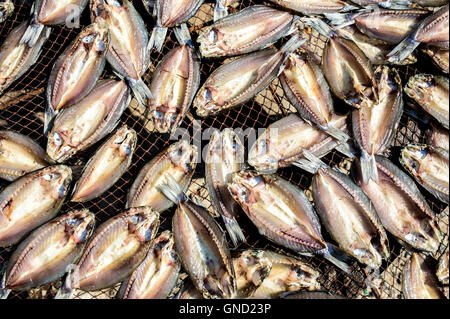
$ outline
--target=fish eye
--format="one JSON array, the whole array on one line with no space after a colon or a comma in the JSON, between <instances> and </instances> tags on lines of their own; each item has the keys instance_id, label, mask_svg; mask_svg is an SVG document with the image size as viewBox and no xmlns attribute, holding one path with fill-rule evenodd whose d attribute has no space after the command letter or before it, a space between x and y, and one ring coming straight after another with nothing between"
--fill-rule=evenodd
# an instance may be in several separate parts
<instances>
[{"instance_id":1,"label":"fish eye","mask_svg":"<svg viewBox=\"0 0 450 319\"><path fill-rule=\"evenodd\" d=\"M127 154L127 156L131 154L131 149L130 145L125 145L124 148L124 152L126 156Z\"/></svg>"},{"instance_id":2,"label":"fish eye","mask_svg":"<svg viewBox=\"0 0 450 319\"><path fill-rule=\"evenodd\" d=\"M108 1L108 3L109 5L118 6L118 7L123 6L123 1L117 0L110 0L112 1Z\"/></svg>"},{"instance_id":3,"label":"fish eye","mask_svg":"<svg viewBox=\"0 0 450 319\"><path fill-rule=\"evenodd\" d=\"M163 119L164 115L162 112L155 110L153 113L155 118L158 119Z\"/></svg>"},{"instance_id":4,"label":"fish eye","mask_svg":"<svg viewBox=\"0 0 450 319\"><path fill-rule=\"evenodd\" d=\"M204 100L208 102L212 100L212 94L209 88L205 88L203 94L203 98L206 99Z\"/></svg>"},{"instance_id":5,"label":"fish eye","mask_svg":"<svg viewBox=\"0 0 450 319\"><path fill-rule=\"evenodd\" d=\"M208 35L208 39L210 43L216 43L217 39L217 33L215 29L213 29L215 28L211 29Z\"/></svg>"},{"instance_id":6,"label":"fish eye","mask_svg":"<svg viewBox=\"0 0 450 319\"><path fill-rule=\"evenodd\" d=\"M62 139L59 133L57 132L55 132L53 136L54 143L59 146L61 146L63 141L62 140Z\"/></svg>"},{"instance_id":7,"label":"fish eye","mask_svg":"<svg viewBox=\"0 0 450 319\"><path fill-rule=\"evenodd\" d=\"M88 35L82 38L82 42L88 44L93 43L95 37L93 36L95 35Z\"/></svg>"},{"instance_id":8,"label":"fish eye","mask_svg":"<svg viewBox=\"0 0 450 319\"><path fill-rule=\"evenodd\" d=\"M102 41L101 40L98 44L98 50L101 51L105 51L106 49L106 44Z\"/></svg>"},{"instance_id":9,"label":"fish eye","mask_svg":"<svg viewBox=\"0 0 450 319\"><path fill-rule=\"evenodd\" d=\"M44 180L49 181L53 179L54 179L54 175L53 173L49 173L47 174L46 174L43 176Z\"/></svg>"}]
</instances>

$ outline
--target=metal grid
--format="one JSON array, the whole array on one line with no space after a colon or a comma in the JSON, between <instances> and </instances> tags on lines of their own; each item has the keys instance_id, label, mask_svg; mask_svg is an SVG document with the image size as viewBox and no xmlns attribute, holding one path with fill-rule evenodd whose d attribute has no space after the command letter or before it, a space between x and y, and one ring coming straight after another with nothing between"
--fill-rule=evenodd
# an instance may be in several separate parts
<instances>
[{"instance_id":1,"label":"metal grid","mask_svg":"<svg viewBox=\"0 0 450 319\"><path fill-rule=\"evenodd\" d=\"M125 206L127 192L139 171L146 163L172 143L167 135L150 132L150 124L143 117L143 112L134 100L122 117L120 125L126 124L138 132L138 144L131 167L111 189L99 198L83 204L67 202L60 212L65 213L73 209L87 208L96 214L97 222L100 223L122 211ZM379 274L372 282L375 288L371 289L367 288L367 272L355 261L352 265L352 276L347 275L320 257L301 257L321 273L320 282L324 288L331 292L352 298L402 298L399 282L403 264L408 254L390 235L391 256L389 260L384 262ZM218 116L202 120L197 118L193 111L186 116L181 126L193 134L193 118L200 121L202 130L212 127L222 130L227 127L234 128L264 128L278 119L295 111L285 97L277 79L270 86L253 100L236 109L228 111ZM28 89L35 90L46 87L48 75L55 60L76 36L80 29L69 29L65 27L54 27L50 36L37 63L18 81L10 87L9 91ZM46 139L42 134L44 125L40 119L45 105L44 93L20 102L0 112L0 126L29 136L45 147ZM398 164L396 149L411 142L425 142L424 132L427 125L405 114L401 120L398 135L394 142L391 159ZM238 220L247 238L247 243L236 246L235 251L251 248L265 248L291 254L259 236L257 230L245 216L241 216ZM199 163L189 192L195 196L212 212L212 209L203 178L204 166ZM213 4L211 0L203 4L196 16L188 22L192 36L196 37L196 30L213 22ZM0 25L0 39L4 38L17 25L28 18L30 8L20 3L11 18ZM312 175L291 167L278 171L282 176L308 192ZM59 281L29 292L12 292L9 298L51 298L61 282ZM162 53L153 50L151 56L152 66L143 78L148 83L155 66L169 50L177 45L173 32L169 30ZM310 37L309 50L315 58L319 57L325 41L309 30L305 30L304 35ZM323 160L331 166L338 166L347 171L351 162L339 153L331 152ZM113 298L118 286L99 292L80 292L76 298ZM421 71L415 66L399 67L403 80L419 71L440 72L430 63L426 63ZM201 65L202 84L210 73L221 64L221 60L204 60ZM145 20L149 31L153 25L152 19L144 9L140 0L132 1ZM439 213L446 208L444 204L434 199L423 190L433 211ZM448 211L440 215L441 222L447 230L447 234L442 243L443 249L448 246ZM164 220L161 229L170 228L170 218L173 213L173 209L161 214ZM239 11L245 7L263 1L244 0L232 11ZM8 258L12 249L0 249L0 264ZM93 147L78 158L78 161L86 161L97 147ZM90 24L87 9L81 19L81 27ZM337 110L349 110L341 102L336 101ZM108 77L113 73L108 65L102 77ZM328 234L323 230L325 239L330 240ZM198 135L190 138L199 139Z\"/></svg>"}]
</instances>

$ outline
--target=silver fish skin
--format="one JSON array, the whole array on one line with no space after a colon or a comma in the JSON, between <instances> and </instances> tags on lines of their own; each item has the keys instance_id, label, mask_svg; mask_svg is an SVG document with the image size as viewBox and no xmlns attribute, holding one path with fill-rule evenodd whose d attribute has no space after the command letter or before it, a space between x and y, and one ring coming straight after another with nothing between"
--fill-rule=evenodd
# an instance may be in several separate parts
<instances>
[{"instance_id":1,"label":"silver fish skin","mask_svg":"<svg viewBox=\"0 0 450 319\"><path fill-rule=\"evenodd\" d=\"M411 77L405 87L405 93L417 103L424 110L432 116L446 128L449 129L449 78L445 76L441 76L428 74L418 74Z\"/></svg>"},{"instance_id":2,"label":"silver fish skin","mask_svg":"<svg viewBox=\"0 0 450 319\"><path fill-rule=\"evenodd\" d=\"M340 145L340 142L313 125L309 124L303 120L296 114L291 114L284 118L271 124L261 136L257 140L250 150L248 157L248 163L259 171L264 172L274 172L279 168L290 166L303 157L302 149L306 149L317 157L321 158ZM349 132L346 120L347 116L333 115L332 122L334 126L340 129L348 134Z\"/></svg>"},{"instance_id":3,"label":"silver fish skin","mask_svg":"<svg viewBox=\"0 0 450 319\"><path fill-rule=\"evenodd\" d=\"M174 179L169 178L167 183L160 186L161 191L171 200L178 205L172 220L172 231L174 235L176 249L181 260L183 267L186 271L197 289L201 293L205 299L229 299L237 297L237 290L233 266L225 235L223 231L218 224L206 209L202 206L196 204L189 199Z\"/></svg>"},{"instance_id":4,"label":"silver fish skin","mask_svg":"<svg viewBox=\"0 0 450 319\"><path fill-rule=\"evenodd\" d=\"M403 111L403 90L400 76L397 71L386 66L379 66L374 73L375 78L378 84L378 93L379 101L370 107L365 106L352 112L352 126L354 139L361 150L361 165L363 178L365 182L370 178L377 180L377 172L374 155L378 154L381 155L391 144L396 134Z\"/></svg>"},{"instance_id":5,"label":"silver fish skin","mask_svg":"<svg viewBox=\"0 0 450 319\"><path fill-rule=\"evenodd\" d=\"M439 227L434 219L435 215L429 206L412 179L405 173L383 156L375 155L378 172L378 184L371 179L366 183L363 182L360 172L359 160L356 160L353 169L355 180L371 200L380 219L385 229L389 232L401 242L418 250L428 252L435 252L438 248L440 240L440 234Z\"/></svg>"},{"instance_id":6,"label":"silver fish skin","mask_svg":"<svg viewBox=\"0 0 450 319\"><path fill-rule=\"evenodd\" d=\"M76 184L73 192L71 201L76 202L83 202L91 200L101 195L119 180L123 173L128 169L132 162L132 158L137 145L137 133L133 130L124 125L116 131L96 152L95 154L84 167L83 172Z\"/></svg>"},{"instance_id":7,"label":"silver fish skin","mask_svg":"<svg viewBox=\"0 0 450 319\"><path fill-rule=\"evenodd\" d=\"M142 77L149 67L150 63L150 53L147 49L149 42L149 36L143 20L130 1L126 0L119 1L111 0L91 0L90 6L92 22L97 22L104 25L109 29L110 35L110 43L106 58L109 63L117 73L126 79L136 98L140 105L144 106L146 100L153 97L147 85L143 82Z\"/></svg>"},{"instance_id":8,"label":"silver fish skin","mask_svg":"<svg viewBox=\"0 0 450 319\"><path fill-rule=\"evenodd\" d=\"M441 71L447 74L449 73L449 63L450 65L449 56L449 50L431 46L427 46L423 51L431 57L434 64L441 69Z\"/></svg>"},{"instance_id":9,"label":"silver fish skin","mask_svg":"<svg viewBox=\"0 0 450 319\"><path fill-rule=\"evenodd\" d=\"M48 83L47 89L46 128L58 111L80 101L90 93L99 79L103 71L106 61L106 55L109 45L109 31L105 26L95 23L82 30L75 40L66 49L56 61L52 69Z\"/></svg>"},{"instance_id":10,"label":"silver fish skin","mask_svg":"<svg viewBox=\"0 0 450 319\"><path fill-rule=\"evenodd\" d=\"M411 144L404 147L401 152L400 162L407 171L413 176L415 180L438 199L443 202L449 204L449 154L446 150L422 144Z\"/></svg>"},{"instance_id":11,"label":"silver fish skin","mask_svg":"<svg viewBox=\"0 0 450 319\"><path fill-rule=\"evenodd\" d=\"M129 104L131 100L130 92L124 81L118 81L110 79L99 81L89 95L78 103L60 112L55 119L53 127L48 137L47 153L51 159L57 162L63 162L67 160L77 153L86 149L100 140L110 133L117 125L122 114Z\"/></svg>"},{"instance_id":12,"label":"silver fish skin","mask_svg":"<svg viewBox=\"0 0 450 319\"><path fill-rule=\"evenodd\" d=\"M0 95L17 80L22 76L35 64L39 57L43 46L50 34L50 28L45 27L37 39L35 44L31 46L25 43L21 44L20 40L27 29L27 22L23 22L11 31L2 44L0 48Z\"/></svg>"},{"instance_id":13,"label":"silver fish skin","mask_svg":"<svg viewBox=\"0 0 450 319\"><path fill-rule=\"evenodd\" d=\"M320 275L319 272L306 263L300 260L268 250L259 251L261 255L271 266L270 273L256 290L253 294L251 298L256 299L264 299L275 298L282 293L301 290L309 291L313 291L321 288L320 284L318 281Z\"/></svg>"},{"instance_id":14,"label":"silver fish skin","mask_svg":"<svg viewBox=\"0 0 450 319\"><path fill-rule=\"evenodd\" d=\"M448 3L448 0L406 0L407 4L408 2L410 6L415 4L420 6L423 7L440 7ZM401 2L406 1L404 0L398 0Z\"/></svg>"},{"instance_id":15,"label":"silver fish skin","mask_svg":"<svg viewBox=\"0 0 450 319\"><path fill-rule=\"evenodd\" d=\"M161 213L175 205L158 189L160 185L166 182L167 176L172 176L185 192L188 188L197 164L196 160L198 155L197 148L184 140L173 144L154 158L142 168L134 182L128 194L126 207L150 206L156 211Z\"/></svg>"},{"instance_id":16,"label":"silver fish skin","mask_svg":"<svg viewBox=\"0 0 450 319\"><path fill-rule=\"evenodd\" d=\"M343 1L337 0L327 0L323 1L313 0L268 0L271 2L276 4L280 6L294 11L300 13L307 15L314 14L318 14L338 12L345 11L356 8L356 7L350 5Z\"/></svg>"},{"instance_id":17,"label":"silver fish skin","mask_svg":"<svg viewBox=\"0 0 450 319\"><path fill-rule=\"evenodd\" d=\"M0 178L4 179L11 182L30 172L49 166L50 160L40 145L30 138L17 132L1 130L0 133Z\"/></svg>"},{"instance_id":18,"label":"silver fish skin","mask_svg":"<svg viewBox=\"0 0 450 319\"><path fill-rule=\"evenodd\" d=\"M77 264L77 268L73 276L68 276L65 287L70 289L73 288L80 289L84 291L94 291L109 287L126 279L141 263L144 259L150 247L152 241L156 236L160 223L159 214L153 211L148 207L141 207L128 210L108 220L102 224L96 229L81 258Z\"/></svg>"},{"instance_id":19,"label":"silver fish skin","mask_svg":"<svg viewBox=\"0 0 450 319\"><path fill-rule=\"evenodd\" d=\"M279 74L283 69L286 58L297 48L305 42L295 35L279 50L271 49L267 49L240 57L228 63L224 64L214 71L199 90L193 102L197 115L203 118L214 115L238 106L248 101L254 97L267 87Z\"/></svg>"},{"instance_id":20,"label":"silver fish skin","mask_svg":"<svg viewBox=\"0 0 450 319\"><path fill-rule=\"evenodd\" d=\"M433 123L431 123L430 128L427 130L426 137L427 135L426 144L436 148L441 148L447 151L448 153L449 149L449 143L450 145L449 135L449 131L440 126Z\"/></svg>"},{"instance_id":21,"label":"silver fish skin","mask_svg":"<svg viewBox=\"0 0 450 319\"><path fill-rule=\"evenodd\" d=\"M0 3L0 23L4 22L5 21L11 16L14 11L15 7L13 2L11 1L13 0L1 0Z\"/></svg>"},{"instance_id":22,"label":"silver fish skin","mask_svg":"<svg viewBox=\"0 0 450 319\"><path fill-rule=\"evenodd\" d=\"M211 137L206 153L205 174L205 181L212 204L216 212L223 218L227 231L235 246L240 242L245 241L245 237L239 225L236 220L239 210L239 206L234 201L227 188L227 183L231 180L231 175L244 169L245 161L245 148L237 134L230 129L226 129L221 132L215 131Z\"/></svg>"},{"instance_id":23,"label":"silver fish skin","mask_svg":"<svg viewBox=\"0 0 450 319\"><path fill-rule=\"evenodd\" d=\"M406 299L446 299L439 287L439 283L435 273L434 273L429 264L430 260L420 253L414 252L405 264L402 275L402 290Z\"/></svg>"},{"instance_id":24,"label":"silver fish skin","mask_svg":"<svg viewBox=\"0 0 450 319\"><path fill-rule=\"evenodd\" d=\"M34 4L34 16L38 23L46 25L57 25L65 23L69 18L71 22L72 21L76 21L83 11L89 0L70 0L66 1L56 0L36 0Z\"/></svg>"},{"instance_id":25,"label":"silver fish skin","mask_svg":"<svg viewBox=\"0 0 450 319\"><path fill-rule=\"evenodd\" d=\"M7 247L18 243L24 236L37 227L53 218L59 211L68 192L72 177L72 172L69 167L61 165L47 167L28 174L9 184L0 194L0 247Z\"/></svg>"},{"instance_id":26,"label":"silver fish skin","mask_svg":"<svg viewBox=\"0 0 450 319\"><path fill-rule=\"evenodd\" d=\"M150 118L158 132L163 133L169 133L173 132L179 127L193 100L200 84L200 63L194 50L186 43L171 50L158 65L153 73L152 81L150 87L153 97L149 99L147 105Z\"/></svg>"},{"instance_id":27,"label":"silver fish skin","mask_svg":"<svg viewBox=\"0 0 450 319\"><path fill-rule=\"evenodd\" d=\"M312 186L312 192L317 211L326 229L343 250L360 262L370 267L377 269L381 266L383 259L387 259L390 255L388 239L384 229L370 200L360 187L354 184L348 176L342 173L328 167L321 167L313 177Z\"/></svg>"},{"instance_id":28,"label":"silver fish skin","mask_svg":"<svg viewBox=\"0 0 450 319\"><path fill-rule=\"evenodd\" d=\"M17 291L28 290L55 281L63 275L70 264L76 263L81 256L88 240L92 234L95 224L95 218L94 214L85 209L84 210L72 211L49 222L40 227L31 233L16 249L8 262L5 277L5 288Z\"/></svg>"},{"instance_id":29,"label":"silver fish skin","mask_svg":"<svg viewBox=\"0 0 450 319\"><path fill-rule=\"evenodd\" d=\"M257 51L268 47L278 41L280 38L289 34L293 31L297 20L292 14L262 5L255 5L246 8L234 14L228 16L216 22L210 26L205 27L199 30L197 41L201 55L206 58L213 58L233 56Z\"/></svg>"},{"instance_id":30,"label":"silver fish skin","mask_svg":"<svg viewBox=\"0 0 450 319\"><path fill-rule=\"evenodd\" d=\"M237 256L233 258L233 267L235 271L238 294L238 298L247 298L252 297L254 293L261 285L269 274L272 268L272 263L264 255L264 250L249 249L242 252Z\"/></svg>"},{"instance_id":31,"label":"silver fish skin","mask_svg":"<svg viewBox=\"0 0 450 319\"><path fill-rule=\"evenodd\" d=\"M280 81L287 97L290 102L304 119L315 124L324 131L330 135L343 142L350 138L347 134L332 124L334 109L331 93L328 85L320 68L305 55L291 54L286 61L286 66L280 75Z\"/></svg>"},{"instance_id":32,"label":"silver fish skin","mask_svg":"<svg viewBox=\"0 0 450 319\"><path fill-rule=\"evenodd\" d=\"M121 299L166 299L176 285L181 267L181 263L175 249L173 236L170 231L166 231L161 234L153 241L145 259L126 281L123 282L119 290L117 297Z\"/></svg>"},{"instance_id":33,"label":"silver fish skin","mask_svg":"<svg viewBox=\"0 0 450 319\"><path fill-rule=\"evenodd\" d=\"M449 284L449 249L447 246L447 248L440 258L439 260L438 267L436 274L439 280L442 284L447 285Z\"/></svg>"}]
</instances>

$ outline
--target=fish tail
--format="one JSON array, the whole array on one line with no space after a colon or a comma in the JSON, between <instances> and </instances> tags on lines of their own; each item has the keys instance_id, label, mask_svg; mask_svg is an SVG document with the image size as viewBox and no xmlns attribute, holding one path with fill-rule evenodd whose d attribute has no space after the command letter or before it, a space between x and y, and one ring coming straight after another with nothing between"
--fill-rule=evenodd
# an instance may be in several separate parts
<instances>
[{"instance_id":1,"label":"fish tail","mask_svg":"<svg viewBox=\"0 0 450 319\"><path fill-rule=\"evenodd\" d=\"M214 22L223 18L227 16L228 15L228 11L226 7L223 5L221 0L216 0L216 2L214 10Z\"/></svg>"},{"instance_id":2,"label":"fish tail","mask_svg":"<svg viewBox=\"0 0 450 319\"><path fill-rule=\"evenodd\" d=\"M175 35L180 45L187 44L191 47L193 47L193 46L191 38L188 27L187 27L186 23L183 23L183 24L179 26L174 29Z\"/></svg>"},{"instance_id":3,"label":"fish tail","mask_svg":"<svg viewBox=\"0 0 450 319\"><path fill-rule=\"evenodd\" d=\"M6 299L9 295L11 291L11 290L6 288L6 268L7 262L4 262L4 263L0 265L0 299Z\"/></svg>"},{"instance_id":4,"label":"fish tail","mask_svg":"<svg viewBox=\"0 0 450 319\"><path fill-rule=\"evenodd\" d=\"M127 79L129 85L133 92L136 99L140 105L145 107L146 103L146 101L152 98L153 98L153 96L150 90L143 80L141 79L137 80L131 79Z\"/></svg>"},{"instance_id":5,"label":"fish tail","mask_svg":"<svg viewBox=\"0 0 450 319\"><path fill-rule=\"evenodd\" d=\"M376 165L375 156L373 155L369 155L367 152L363 151L361 156L360 159L361 173L363 181L364 184L368 183L371 179L377 183L378 183L378 170Z\"/></svg>"},{"instance_id":6,"label":"fish tail","mask_svg":"<svg viewBox=\"0 0 450 319\"><path fill-rule=\"evenodd\" d=\"M235 219L236 218L231 218L224 216L223 217L224 222L228 233L235 247L240 243L245 241L245 237L243 233L241 228Z\"/></svg>"},{"instance_id":7,"label":"fish tail","mask_svg":"<svg viewBox=\"0 0 450 319\"><path fill-rule=\"evenodd\" d=\"M335 150L348 157L353 158L355 157L356 151L353 147L349 142L344 142L346 143L342 143L335 147Z\"/></svg>"},{"instance_id":8,"label":"fish tail","mask_svg":"<svg viewBox=\"0 0 450 319\"><path fill-rule=\"evenodd\" d=\"M47 104L44 115L44 136L47 136L50 131L51 131L54 121L55 118L58 113L58 111L54 110L50 103L47 103Z\"/></svg>"},{"instance_id":9,"label":"fish tail","mask_svg":"<svg viewBox=\"0 0 450 319\"><path fill-rule=\"evenodd\" d=\"M187 200L187 196L184 192L182 188L174 178L170 175L166 174L166 183L160 184L162 185L157 186L157 189L163 193L169 200L177 204L183 202Z\"/></svg>"},{"instance_id":10,"label":"fish tail","mask_svg":"<svg viewBox=\"0 0 450 319\"><path fill-rule=\"evenodd\" d=\"M327 165L323 162L316 156L309 151L305 149L302 149L302 154L304 158L294 162L294 165L298 167L303 169L308 172L314 174L317 172L320 167L326 167Z\"/></svg>"},{"instance_id":11,"label":"fish tail","mask_svg":"<svg viewBox=\"0 0 450 319\"><path fill-rule=\"evenodd\" d=\"M159 52L161 52L166 36L167 32L168 29L166 28L155 26L152 33L148 46L148 51L150 51L153 47Z\"/></svg>"},{"instance_id":12,"label":"fish tail","mask_svg":"<svg viewBox=\"0 0 450 319\"><path fill-rule=\"evenodd\" d=\"M23 44L26 43L30 48L34 46L38 41L45 27L44 25L39 23L35 17L33 16L28 26L19 43L19 44Z\"/></svg>"},{"instance_id":13,"label":"fish tail","mask_svg":"<svg viewBox=\"0 0 450 319\"><path fill-rule=\"evenodd\" d=\"M307 39L301 39L299 34L297 33L296 33L282 46L281 51L288 53L288 54L293 52L303 45L303 44L307 42Z\"/></svg>"},{"instance_id":14,"label":"fish tail","mask_svg":"<svg viewBox=\"0 0 450 319\"><path fill-rule=\"evenodd\" d=\"M339 141L344 143L351 138L345 132L338 128L332 125L328 125L324 130L325 132Z\"/></svg>"},{"instance_id":15,"label":"fish tail","mask_svg":"<svg viewBox=\"0 0 450 319\"><path fill-rule=\"evenodd\" d=\"M348 274L351 274L351 268L349 264L349 263L351 259L342 250L335 246L329 243L327 243L327 248L325 249L321 252L324 258L336 266L343 271Z\"/></svg>"},{"instance_id":16,"label":"fish tail","mask_svg":"<svg viewBox=\"0 0 450 319\"><path fill-rule=\"evenodd\" d=\"M301 21L307 25L314 29L320 34L328 38L329 37L335 34L335 33L331 27L321 19L317 18L302 18Z\"/></svg>"},{"instance_id":17,"label":"fish tail","mask_svg":"<svg viewBox=\"0 0 450 319\"><path fill-rule=\"evenodd\" d=\"M54 298L55 299L70 299L73 297L74 289L74 283L76 279L79 275L77 269L78 271L78 266L74 264L71 264L66 267L67 275L63 285L61 287L58 291Z\"/></svg>"},{"instance_id":18,"label":"fish tail","mask_svg":"<svg viewBox=\"0 0 450 319\"><path fill-rule=\"evenodd\" d=\"M387 54L387 61L391 63L398 62L400 62L407 58L415 49L415 48L421 43L414 40L413 37L409 36L397 45L391 52Z\"/></svg>"}]
</instances>

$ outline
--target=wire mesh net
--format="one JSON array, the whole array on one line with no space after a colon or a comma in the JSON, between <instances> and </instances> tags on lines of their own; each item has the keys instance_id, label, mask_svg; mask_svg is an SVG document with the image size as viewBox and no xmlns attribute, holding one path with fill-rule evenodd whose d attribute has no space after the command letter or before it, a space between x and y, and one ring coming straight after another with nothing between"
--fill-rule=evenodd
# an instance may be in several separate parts
<instances>
[{"instance_id":1,"label":"wire mesh net","mask_svg":"<svg viewBox=\"0 0 450 319\"><path fill-rule=\"evenodd\" d=\"M47 143L43 133L42 115L45 105L44 91L50 71L56 59L77 35L81 29L70 29L63 26L53 28L49 39L44 46L38 61L30 70L9 88L8 92L23 92L22 97L15 100L14 105L0 111L1 125L5 128L27 135L43 146ZM352 265L352 275L347 275L320 257L300 257L318 270L321 274L319 281L325 290L351 298L402 298L400 279L403 265L409 253L390 236L391 257L383 263L379 275L372 276L355 261ZM76 209L87 208L96 214L98 224L124 210L128 190L142 167L171 143L169 136L152 132L150 122L144 118L144 110L133 100L128 110L123 114L120 125L126 124L138 132L138 144L131 167L123 175L118 182L100 197L86 203L65 203L60 213ZM199 120L202 130L213 127L221 130L225 128L265 128L270 124L288 114L296 111L286 98L278 80L274 80L270 86L251 101L237 108L207 119L199 119L192 113L188 113L180 126L190 132L191 139L201 139L195 132L193 119ZM412 142L424 142L427 125L404 113L401 120L397 136L393 144L393 149L400 147ZM232 250L238 251L249 248L271 249L291 255L291 253L271 243L259 235L257 229L244 215L237 219L244 231L247 241ZM211 212L212 208L204 180L204 166L200 162L188 193L198 198ZM197 30L212 23L214 3L206 2L201 7L196 15L187 23L194 38ZM30 7L19 3L12 17L0 25L0 38L4 39L14 27L29 18ZM312 175L292 167L280 169L279 174L304 190L310 195L309 191ZM9 298L51 298L61 284L60 280L55 283L26 292L12 292ZM163 49L160 53L153 49L151 56L152 66L143 78L148 85L155 66L167 52L177 45L174 33L170 29ZM420 61L428 61L419 65L399 67L403 80L418 72L439 72L426 57L419 57ZM318 59L326 40L306 28L303 32L304 36L310 38L308 51ZM334 151L323 158L325 163L348 171L351 161L339 153ZM117 290L118 286L98 292L78 292L75 298L113 298ZM204 60L201 65L201 78L203 82L224 61L218 60ZM153 25L152 18L144 9L140 0L135 0L133 3L146 22L149 31ZM431 208L438 214L447 206L436 200L425 191L423 191ZM439 215L440 222L447 231L440 252L448 245L448 210ZM163 213L162 230L170 228L170 218L173 213L172 209ZM238 11L248 6L263 1L243 0L230 11ZM96 149L96 145L76 158L78 162L86 162ZM5 262L14 248L4 249L0 248L0 264ZM89 24L89 15L86 9L81 18L80 28ZM107 66L102 77L112 76L112 70ZM336 100L337 109L348 109ZM324 230L324 239L331 240ZM209 141L199 141L205 145Z\"/></svg>"}]
</instances>

